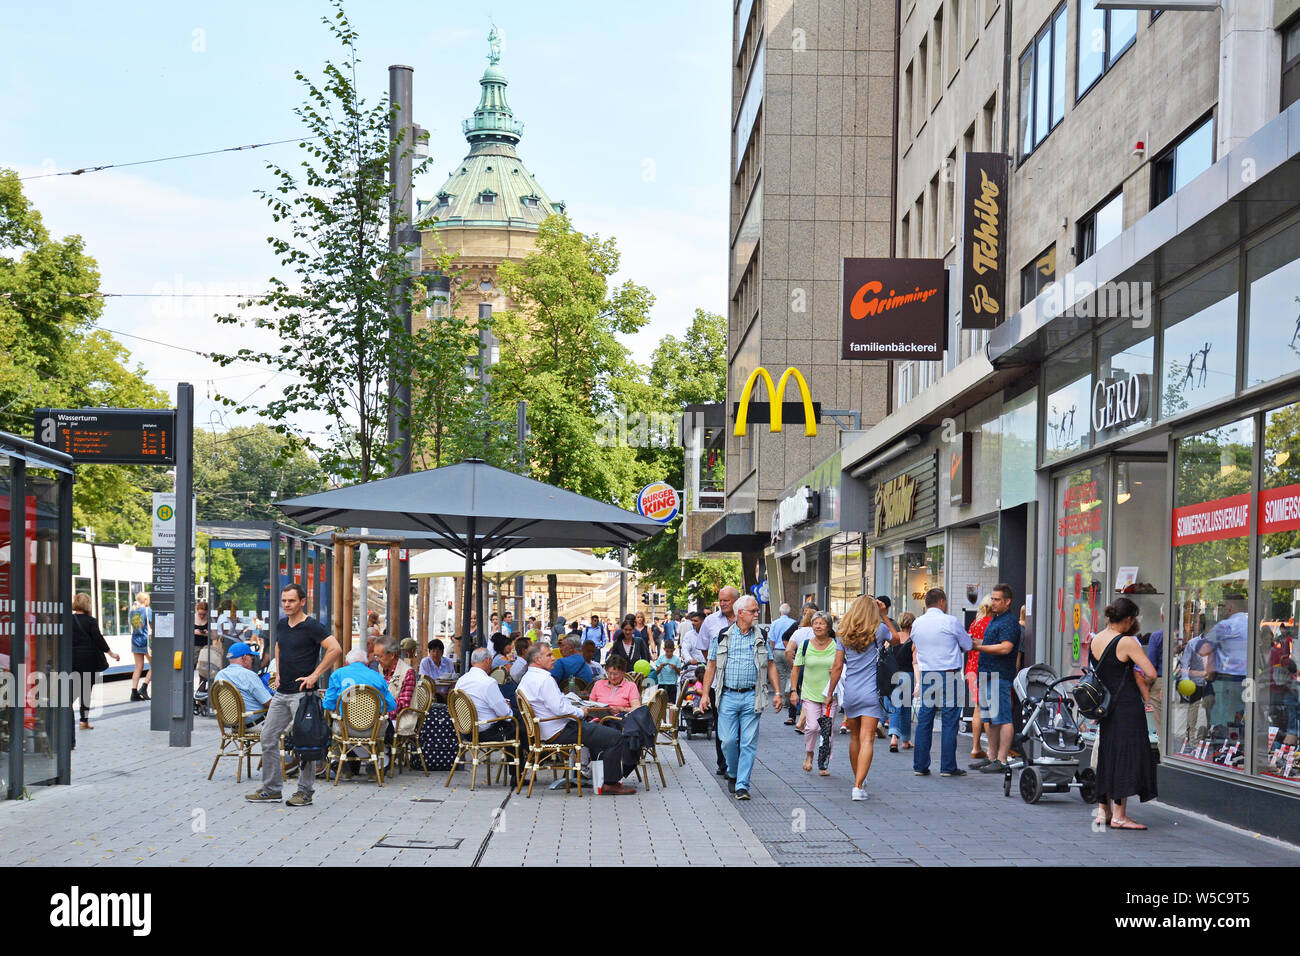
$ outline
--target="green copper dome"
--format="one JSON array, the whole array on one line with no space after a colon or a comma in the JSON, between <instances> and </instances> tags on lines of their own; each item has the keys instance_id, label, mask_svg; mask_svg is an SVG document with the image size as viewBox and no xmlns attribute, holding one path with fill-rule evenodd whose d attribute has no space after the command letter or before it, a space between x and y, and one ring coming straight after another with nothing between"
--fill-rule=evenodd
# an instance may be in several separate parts
<instances>
[{"instance_id":1,"label":"green copper dome","mask_svg":"<svg viewBox=\"0 0 1300 956\"><path fill-rule=\"evenodd\" d=\"M490 61L480 80L481 94L479 103L472 117L463 122L463 131L470 145L469 153L452 172L432 201L420 201L418 214L421 218L436 217L438 221L434 226L496 225L534 229L551 214L564 211L565 203L552 201L523 164L515 149L522 135L524 125L515 119L506 99L507 80L499 65L500 55L499 37L494 26L489 36Z\"/></svg>"}]
</instances>

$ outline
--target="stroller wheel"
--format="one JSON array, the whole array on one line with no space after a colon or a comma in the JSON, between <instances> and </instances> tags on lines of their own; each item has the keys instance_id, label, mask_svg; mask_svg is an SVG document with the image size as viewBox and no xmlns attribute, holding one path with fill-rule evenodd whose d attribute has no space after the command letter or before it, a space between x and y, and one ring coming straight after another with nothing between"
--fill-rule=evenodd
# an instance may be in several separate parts
<instances>
[{"instance_id":1,"label":"stroller wheel","mask_svg":"<svg viewBox=\"0 0 1300 956\"><path fill-rule=\"evenodd\" d=\"M1025 767L1021 774L1019 788L1022 799L1029 804L1038 803L1043 793L1043 783L1037 769L1033 767Z\"/></svg>"},{"instance_id":2,"label":"stroller wheel","mask_svg":"<svg viewBox=\"0 0 1300 956\"><path fill-rule=\"evenodd\" d=\"M1083 801L1087 804L1093 804L1097 802L1096 781L1096 776L1095 771L1090 766L1081 770L1077 776L1081 784L1080 791L1080 795Z\"/></svg>"}]
</instances>

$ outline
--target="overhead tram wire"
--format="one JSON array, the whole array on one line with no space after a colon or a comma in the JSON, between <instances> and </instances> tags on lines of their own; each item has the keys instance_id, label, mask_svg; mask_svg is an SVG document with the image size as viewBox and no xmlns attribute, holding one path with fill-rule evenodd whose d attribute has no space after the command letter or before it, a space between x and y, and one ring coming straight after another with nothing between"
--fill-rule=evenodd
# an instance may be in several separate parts
<instances>
[{"instance_id":1,"label":"overhead tram wire","mask_svg":"<svg viewBox=\"0 0 1300 956\"><path fill-rule=\"evenodd\" d=\"M254 150L271 146L309 141L318 137L301 137L261 143L257 143L197 152L122 163L105 164L52 173L45 173L21 177L20 181L66 176L75 176L112 169L159 163L230 152Z\"/></svg>"}]
</instances>

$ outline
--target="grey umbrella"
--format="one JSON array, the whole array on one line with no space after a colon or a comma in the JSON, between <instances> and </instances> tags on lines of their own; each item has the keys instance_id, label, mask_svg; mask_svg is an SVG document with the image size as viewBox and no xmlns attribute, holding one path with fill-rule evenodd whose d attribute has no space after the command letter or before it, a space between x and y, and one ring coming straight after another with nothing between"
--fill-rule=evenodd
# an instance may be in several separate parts
<instances>
[{"instance_id":1,"label":"grey umbrella","mask_svg":"<svg viewBox=\"0 0 1300 956\"><path fill-rule=\"evenodd\" d=\"M466 598L462 612L463 634L470 634L471 583L478 572L478 603L482 602L481 566L486 559L517 547L618 547L646 538L663 528L661 524L644 516L488 465L477 458L462 463L328 491L276 503L276 508L304 523L388 529L374 534L400 536L413 546L416 541L454 551L466 558ZM484 620L481 606L478 619Z\"/></svg>"}]
</instances>

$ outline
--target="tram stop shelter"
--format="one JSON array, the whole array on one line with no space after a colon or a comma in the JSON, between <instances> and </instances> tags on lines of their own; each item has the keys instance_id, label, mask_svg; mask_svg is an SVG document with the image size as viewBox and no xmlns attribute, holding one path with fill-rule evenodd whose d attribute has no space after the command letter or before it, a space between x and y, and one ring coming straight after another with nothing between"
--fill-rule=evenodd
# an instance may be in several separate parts
<instances>
[{"instance_id":1,"label":"tram stop shelter","mask_svg":"<svg viewBox=\"0 0 1300 956\"><path fill-rule=\"evenodd\" d=\"M197 531L209 537L205 550L210 585L216 571L214 555L224 551L231 553L238 571L234 584L217 593L214 585L210 599L210 619L215 623L220 611L252 611L269 619L268 650L274 649L274 624L279 619L279 593L291 583L299 583L307 592L307 613L316 618L329 630L332 626L332 596L335 590L333 545L299 528L273 521L251 522L204 522L197 525Z\"/></svg>"}]
</instances>

